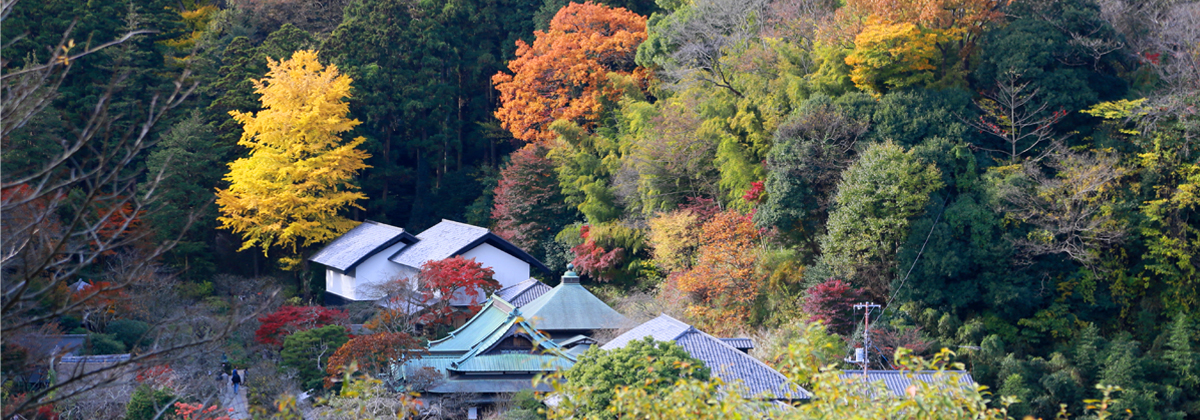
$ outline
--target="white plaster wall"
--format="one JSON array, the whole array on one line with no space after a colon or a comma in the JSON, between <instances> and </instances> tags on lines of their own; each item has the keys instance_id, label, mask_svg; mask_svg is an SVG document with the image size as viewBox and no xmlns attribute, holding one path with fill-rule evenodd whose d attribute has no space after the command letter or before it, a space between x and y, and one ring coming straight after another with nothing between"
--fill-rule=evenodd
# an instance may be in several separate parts
<instances>
[{"instance_id":1,"label":"white plaster wall","mask_svg":"<svg viewBox=\"0 0 1200 420\"><path fill-rule=\"evenodd\" d=\"M355 295L355 277L351 274L344 273L334 269L327 268L326 275L326 291L340 296L344 298L353 300Z\"/></svg>"},{"instance_id":2,"label":"white plaster wall","mask_svg":"<svg viewBox=\"0 0 1200 420\"><path fill-rule=\"evenodd\" d=\"M346 297L346 293L342 287L342 273L339 271L331 268L327 268L326 273L326 281L325 290L328 292L339 296Z\"/></svg>"},{"instance_id":3,"label":"white plaster wall","mask_svg":"<svg viewBox=\"0 0 1200 420\"><path fill-rule=\"evenodd\" d=\"M473 258L484 267L491 268L494 272L493 278L499 282L502 288L510 286L530 278L530 264L487 243L484 243L460 255L468 259Z\"/></svg>"},{"instance_id":4,"label":"white plaster wall","mask_svg":"<svg viewBox=\"0 0 1200 420\"><path fill-rule=\"evenodd\" d=\"M370 300L382 297L372 295L371 290L373 285L380 284L395 279L409 278L416 274L416 270L390 261L387 259L403 247L405 243L398 243L380 252L374 254L354 268L355 274L350 283L352 292L344 296L353 300Z\"/></svg>"}]
</instances>

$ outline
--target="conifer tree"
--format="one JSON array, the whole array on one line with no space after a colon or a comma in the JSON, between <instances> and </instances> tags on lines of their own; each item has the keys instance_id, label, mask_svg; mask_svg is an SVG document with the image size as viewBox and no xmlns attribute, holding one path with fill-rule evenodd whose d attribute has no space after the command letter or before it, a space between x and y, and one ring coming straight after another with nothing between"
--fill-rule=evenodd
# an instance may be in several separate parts
<instances>
[{"instance_id":1,"label":"conifer tree","mask_svg":"<svg viewBox=\"0 0 1200 420\"><path fill-rule=\"evenodd\" d=\"M268 60L269 71L266 78L255 81L256 92L262 95L262 111L256 113L230 112L245 129L239 144L250 149L250 156L233 161L225 178L230 184L229 189L217 190L221 227L242 235L244 241L241 250L259 246L265 253L274 246L287 253L280 261L286 269L296 269L300 261L299 249L327 241L354 227L357 223L337 213L349 207L362 208L355 203L366 198L351 180L357 172L367 167L363 162L370 155L355 148L365 140L361 136L345 143L338 134L349 131L361 122L346 117L348 106L344 99L349 96L351 78L340 74L336 66L322 66L317 59L317 51L305 50L296 52L291 59L280 61Z\"/></svg>"}]
</instances>

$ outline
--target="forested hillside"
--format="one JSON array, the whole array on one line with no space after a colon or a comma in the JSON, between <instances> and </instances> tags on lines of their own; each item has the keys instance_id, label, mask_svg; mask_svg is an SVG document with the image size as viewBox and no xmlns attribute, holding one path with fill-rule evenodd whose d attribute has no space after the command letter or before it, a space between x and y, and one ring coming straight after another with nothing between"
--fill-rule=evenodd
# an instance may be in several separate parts
<instances>
[{"instance_id":1,"label":"forested hillside","mask_svg":"<svg viewBox=\"0 0 1200 420\"><path fill-rule=\"evenodd\" d=\"M3 3L3 78L4 334L41 328L117 337L110 324L126 319L155 325L158 307L87 306L139 277L170 278L170 295L135 286L135 292L171 296L230 324L215 346L241 363L258 364L249 331L230 315L313 301L324 286L323 271L303 261L331 239L368 219L419 232L445 218L489 228L561 273L571 262L595 293L631 317L668 313L718 336L756 336L758 358L777 362L807 321L820 320L852 350L865 328L852 303L870 301L883 306L871 314L872 366L889 369L899 347L927 357L946 347L995 395L1019 397L1013 416L1083 415L1082 400L1101 396L1096 384L1121 386L1117 408L1143 419L1200 417L1200 199L1200 3L1174 0L642 0L575 3L564 0L46 0ZM284 290L257 309L234 298L274 288ZM5 378L12 378L25 356L5 342ZM91 294L66 287L81 278L109 282ZM320 109L295 113L294 100L321 95Z\"/></svg>"}]
</instances>

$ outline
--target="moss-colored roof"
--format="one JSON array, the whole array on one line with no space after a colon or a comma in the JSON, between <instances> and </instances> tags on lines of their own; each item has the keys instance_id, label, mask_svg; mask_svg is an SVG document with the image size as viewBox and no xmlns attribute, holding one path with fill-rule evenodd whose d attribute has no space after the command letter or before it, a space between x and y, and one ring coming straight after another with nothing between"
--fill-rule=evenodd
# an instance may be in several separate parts
<instances>
[{"instance_id":1,"label":"moss-colored roof","mask_svg":"<svg viewBox=\"0 0 1200 420\"><path fill-rule=\"evenodd\" d=\"M557 344L534 328L513 305L498 297L492 297L472 319L445 338L431 342L429 348L430 357L413 360L406 363L405 370L411 372L417 369L428 367L444 372L471 373L485 373L544 372L568 368L577 361ZM534 351L529 353L512 353L488 354L501 340L515 334L527 336L535 345Z\"/></svg>"},{"instance_id":2,"label":"moss-colored roof","mask_svg":"<svg viewBox=\"0 0 1200 420\"><path fill-rule=\"evenodd\" d=\"M587 330L616 329L622 327L628 321L625 317L610 307L578 283L565 281L548 292L523 306L521 310L536 328L543 331Z\"/></svg>"}]
</instances>

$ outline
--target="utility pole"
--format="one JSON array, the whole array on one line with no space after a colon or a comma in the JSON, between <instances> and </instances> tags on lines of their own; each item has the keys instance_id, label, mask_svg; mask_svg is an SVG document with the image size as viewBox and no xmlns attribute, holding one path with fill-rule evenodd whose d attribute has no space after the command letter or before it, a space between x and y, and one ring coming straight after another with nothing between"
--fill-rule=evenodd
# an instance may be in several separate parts
<instances>
[{"instance_id":1,"label":"utility pole","mask_svg":"<svg viewBox=\"0 0 1200 420\"><path fill-rule=\"evenodd\" d=\"M871 309L880 308L881 305L870 302L865 302L852 305L855 310L864 309L863 349L864 351L863 355L859 361L863 369L864 381L866 377L869 366L869 350L871 345L870 328L870 315Z\"/></svg>"}]
</instances>

